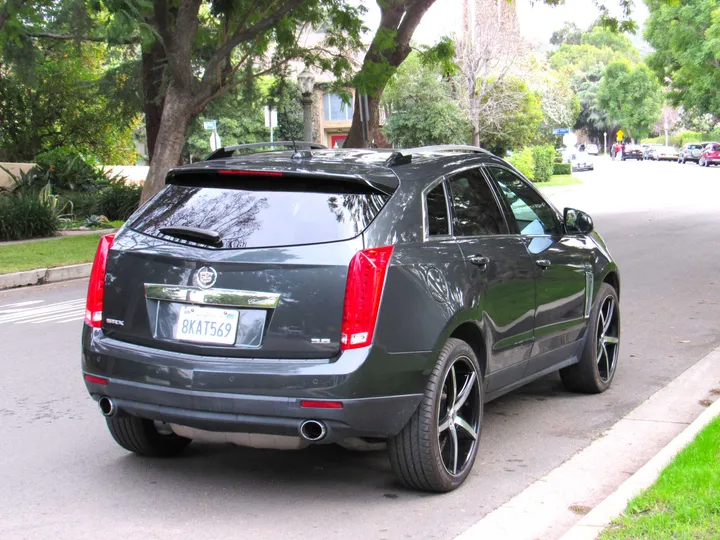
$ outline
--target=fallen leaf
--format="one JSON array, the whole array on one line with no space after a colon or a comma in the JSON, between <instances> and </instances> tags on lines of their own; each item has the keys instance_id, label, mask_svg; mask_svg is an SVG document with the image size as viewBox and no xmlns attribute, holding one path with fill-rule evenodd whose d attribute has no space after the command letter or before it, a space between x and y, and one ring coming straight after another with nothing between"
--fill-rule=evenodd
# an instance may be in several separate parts
<instances>
[{"instance_id":1,"label":"fallen leaf","mask_svg":"<svg viewBox=\"0 0 720 540\"><path fill-rule=\"evenodd\" d=\"M680 341L678 342L680 343L690 343L690 340L682 340Z\"/></svg>"}]
</instances>

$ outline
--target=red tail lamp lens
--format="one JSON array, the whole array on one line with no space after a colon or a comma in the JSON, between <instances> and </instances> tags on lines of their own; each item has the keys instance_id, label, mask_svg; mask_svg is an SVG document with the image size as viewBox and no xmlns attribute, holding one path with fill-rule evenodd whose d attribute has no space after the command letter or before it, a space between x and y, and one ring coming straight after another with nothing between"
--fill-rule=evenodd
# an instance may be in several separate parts
<instances>
[{"instance_id":1,"label":"red tail lamp lens","mask_svg":"<svg viewBox=\"0 0 720 540\"><path fill-rule=\"evenodd\" d=\"M108 385L108 380L104 378L96 376L89 374L85 374L84 377L86 381L91 383L103 385Z\"/></svg>"},{"instance_id":2,"label":"red tail lamp lens","mask_svg":"<svg viewBox=\"0 0 720 540\"><path fill-rule=\"evenodd\" d=\"M343 408L343 403L339 401L327 401L305 400L301 400L301 407L306 408L314 408L335 409L339 409Z\"/></svg>"},{"instance_id":3,"label":"red tail lamp lens","mask_svg":"<svg viewBox=\"0 0 720 540\"><path fill-rule=\"evenodd\" d=\"M93 264L90 277L86 307L85 319L85 323L95 328L100 328L102 325L102 316L105 287L106 267L109 250L113 243L115 234L109 234L101 237L96 253Z\"/></svg>"},{"instance_id":4,"label":"red tail lamp lens","mask_svg":"<svg viewBox=\"0 0 720 540\"><path fill-rule=\"evenodd\" d=\"M341 349L346 350L364 347L372 343L378 313L388 265L392 255L393 246L382 247L363 250L355 254L349 266L346 290L341 335Z\"/></svg>"}]
</instances>

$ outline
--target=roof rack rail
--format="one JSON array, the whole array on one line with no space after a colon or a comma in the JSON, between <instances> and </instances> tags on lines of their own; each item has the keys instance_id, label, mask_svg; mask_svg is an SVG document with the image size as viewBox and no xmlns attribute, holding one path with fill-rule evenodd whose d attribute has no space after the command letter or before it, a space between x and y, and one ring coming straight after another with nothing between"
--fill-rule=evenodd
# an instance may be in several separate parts
<instances>
[{"instance_id":1,"label":"roof rack rail","mask_svg":"<svg viewBox=\"0 0 720 540\"><path fill-rule=\"evenodd\" d=\"M487 154L492 154L487 150L478 146L446 144L448 145L436 145L412 148L402 150L403 153L414 154L440 152L471 152Z\"/></svg>"},{"instance_id":2,"label":"roof rack rail","mask_svg":"<svg viewBox=\"0 0 720 540\"><path fill-rule=\"evenodd\" d=\"M240 150L258 148L275 147L291 149L297 148L314 149L327 149L327 147L318 143L302 141L276 141L272 142L264 142L243 144L221 148L215 151L206 158L205 161L230 158L236 150Z\"/></svg>"},{"instance_id":3,"label":"roof rack rail","mask_svg":"<svg viewBox=\"0 0 720 540\"><path fill-rule=\"evenodd\" d=\"M384 163L385 168L392 168L392 167L409 163L412 161L412 155L408 153L404 154L400 151L394 151Z\"/></svg>"}]
</instances>

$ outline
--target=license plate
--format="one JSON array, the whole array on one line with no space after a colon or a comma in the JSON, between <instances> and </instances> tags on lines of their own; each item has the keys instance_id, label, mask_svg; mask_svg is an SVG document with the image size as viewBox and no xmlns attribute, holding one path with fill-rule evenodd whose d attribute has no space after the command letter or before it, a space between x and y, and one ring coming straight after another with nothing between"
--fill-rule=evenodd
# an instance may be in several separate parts
<instances>
[{"instance_id":1,"label":"license plate","mask_svg":"<svg viewBox=\"0 0 720 540\"><path fill-rule=\"evenodd\" d=\"M239 314L237 310L218 308L212 308L184 305L180 310L175 336L177 340L214 344L231 345L235 343L237 334Z\"/></svg>"}]
</instances>

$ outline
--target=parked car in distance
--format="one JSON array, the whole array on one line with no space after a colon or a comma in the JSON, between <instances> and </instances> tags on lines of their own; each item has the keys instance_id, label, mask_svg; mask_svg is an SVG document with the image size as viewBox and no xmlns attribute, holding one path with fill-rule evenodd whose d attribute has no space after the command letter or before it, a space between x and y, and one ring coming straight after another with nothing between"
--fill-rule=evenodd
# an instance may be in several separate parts
<instances>
[{"instance_id":1,"label":"parked car in distance","mask_svg":"<svg viewBox=\"0 0 720 540\"><path fill-rule=\"evenodd\" d=\"M600 394L611 385L619 359L620 325L618 268L588 214L569 207L560 212L512 166L480 148L461 146L428 147L404 150L326 149L314 143L257 143L276 150L233 156L256 145L220 148L206 160L169 171L164 189L136 212L116 234L102 237L92 268L82 338L82 369L86 388L99 405L111 435L120 446L139 455L163 457L179 454L192 440L228 442L262 448L302 448L311 444L337 443L356 450L387 446L392 469L403 484L418 490L444 492L457 488L468 478L479 451L484 403L558 369L567 390Z\"/></svg>"},{"instance_id":2,"label":"parked car in distance","mask_svg":"<svg viewBox=\"0 0 720 540\"><path fill-rule=\"evenodd\" d=\"M594 144L588 144L585 149L588 154L596 156L599 155L599 149L598 145Z\"/></svg>"},{"instance_id":3,"label":"parked car in distance","mask_svg":"<svg viewBox=\"0 0 720 540\"><path fill-rule=\"evenodd\" d=\"M678 163L684 164L689 161L699 162L702 152L704 148L707 143L694 142L690 143L687 143L683 145L679 152L678 159Z\"/></svg>"},{"instance_id":4,"label":"parked car in distance","mask_svg":"<svg viewBox=\"0 0 720 540\"><path fill-rule=\"evenodd\" d=\"M573 172L594 170L594 163L592 158L587 152L574 149L564 149L562 152L564 163L571 163L571 169Z\"/></svg>"},{"instance_id":5,"label":"parked car in distance","mask_svg":"<svg viewBox=\"0 0 720 540\"><path fill-rule=\"evenodd\" d=\"M655 150L663 146L659 144L644 144L643 146L642 144L643 152L643 159L651 159L651 153Z\"/></svg>"},{"instance_id":6,"label":"parked car in distance","mask_svg":"<svg viewBox=\"0 0 720 540\"><path fill-rule=\"evenodd\" d=\"M628 159L643 160L643 150L641 146L631 144L627 144L622 152L622 156L621 160L624 161Z\"/></svg>"},{"instance_id":7,"label":"parked car in distance","mask_svg":"<svg viewBox=\"0 0 720 540\"><path fill-rule=\"evenodd\" d=\"M720 164L720 143L713 142L706 145L702 152L698 163L702 166L708 167L711 165L715 165Z\"/></svg>"},{"instance_id":8,"label":"parked car in distance","mask_svg":"<svg viewBox=\"0 0 720 540\"><path fill-rule=\"evenodd\" d=\"M662 146L651 149L649 155L649 159L659 161L665 160L669 160L676 161L679 153L676 147L669 146Z\"/></svg>"}]
</instances>

